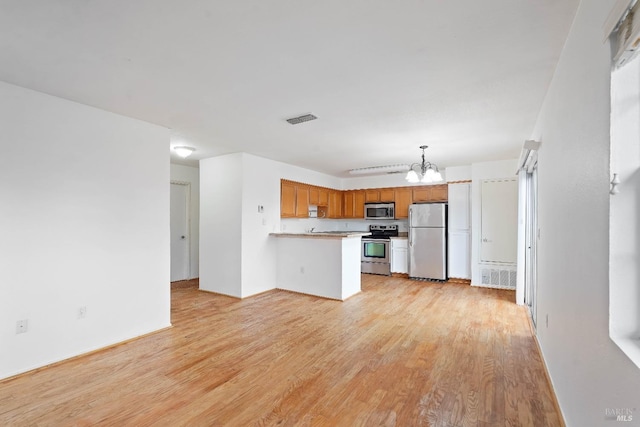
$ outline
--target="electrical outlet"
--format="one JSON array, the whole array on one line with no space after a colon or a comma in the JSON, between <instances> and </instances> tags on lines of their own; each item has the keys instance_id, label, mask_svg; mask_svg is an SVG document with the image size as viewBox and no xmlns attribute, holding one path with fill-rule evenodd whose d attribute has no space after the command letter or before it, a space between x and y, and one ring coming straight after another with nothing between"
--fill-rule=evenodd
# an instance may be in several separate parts
<instances>
[{"instance_id":1,"label":"electrical outlet","mask_svg":"<svg viewBox=\"0 0 640 427\"><path fill-rule=\"evenodd\" d=\"M549 316L550 315L546 314L546 320L545 318L546 328L548 328L549 324Z\"/></svg>"},{"instance_id":2,"label":"electrical outlet","mask_svg":"<svg viewBox=\"0 0 640 427\"><path fill-rule=\"evenodd\" d=\"M25 320L18 320L16 324L16 334L26 333L28 330L28 319L23 319Z\"/></svg>"},{"instance_id":3,"label":"electrical outlet","mask_svg":"<svg viewBox=\"0 0 640 427\"><path fill-rule=\"evenodd\" d=\"M300 269L300 273L304 274L305 272L304 266L301 266Z\"/></svg>"},{"instance_id":4,"label":"electrical outlet","mask_svg":"<svg viewBox=\"0 0 640 427\"><path fill-rule=\"evenodd\" d=\"M86 305L78 308L77 317L78 319L82 319L86 317L87 311Z\"/></svg>"}]
</instances>

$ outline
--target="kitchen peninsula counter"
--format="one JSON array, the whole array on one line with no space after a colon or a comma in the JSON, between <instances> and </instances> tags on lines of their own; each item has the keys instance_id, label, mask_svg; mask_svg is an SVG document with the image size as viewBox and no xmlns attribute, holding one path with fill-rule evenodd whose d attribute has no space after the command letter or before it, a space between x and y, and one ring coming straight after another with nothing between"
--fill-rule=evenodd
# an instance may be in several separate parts
<instances>
[{"instance_id":1,"label":"kitchen peninsula counter","mask_svg":"<svg viewBox=\"0 0 640 427\"><path fill-rule=\"evenodd\" d=\"M361 259L361 237L371 233L354 231L355 232L322 232L300 233L270 233L277 238L277 287L281 289L338 300L343 300L361 291L360 263Z\"/></svg>"},{"instance_id":2,"label":"kitchen peninsula counter","mask_svg":"<svg viewBox=\"0 0 640 427\"><path fill-rule=\"evenodd\" d=\"M315 232L293 233L287 233L283 232L277 233L270 233L270 235L277 237L307 238L318 238L339 239L353 237L358 237L367 236L371 234L370 232L360 231L347 232L335 231L324 231L320 232Z\"/></svg>"}]
</instances>

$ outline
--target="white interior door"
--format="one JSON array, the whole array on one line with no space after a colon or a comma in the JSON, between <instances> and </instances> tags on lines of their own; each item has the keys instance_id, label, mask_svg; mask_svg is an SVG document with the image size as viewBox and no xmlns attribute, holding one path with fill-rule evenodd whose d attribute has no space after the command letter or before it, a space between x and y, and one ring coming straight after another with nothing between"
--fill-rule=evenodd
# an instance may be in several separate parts
<instances>
[{"instance_id":1,"label":"white interior door","mask_svg":"<svg viewBox=\"0 0 640 427\"><path fill-rule=\"evenodd\" d=\"M189 211L188 207L189 199L189 184L171 183L170 198L170 218L171 262L171 282L176 281L189 279L189 266L190 262L189 249Z\"/></svg>"},{"instance_id":2,"label":"white interior door","mask_svg":"<svg viewBox=\"0 0 640 427\"><path fill-rule=\"evenodd\" d=\"M483 181L481 189L481 230L480 257L482 262L490 262L512 264L516 264L517 259L518 185L516 179Z\"/></svg>"},{"instance_id":3,"label":"white interior door","mask_svg":"<svg viewBox=\"0 0 640 427\"><path fill-rule=\"evenodd\" d=\"M537 280L537 216L537 169L534 169L532 173L527 175L527 197L526 220L525 224L526 232L525 284L525 303L529 308L534 326L537 326L537 311L536 302Z\"/></svg>"}]
</instances>

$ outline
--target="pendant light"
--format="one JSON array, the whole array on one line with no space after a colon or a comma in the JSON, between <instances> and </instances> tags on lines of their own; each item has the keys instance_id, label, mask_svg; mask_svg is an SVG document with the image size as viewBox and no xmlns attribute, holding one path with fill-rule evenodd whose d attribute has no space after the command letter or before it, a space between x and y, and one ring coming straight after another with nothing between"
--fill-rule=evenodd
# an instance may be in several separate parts
<instances>
[{"instance_id":1,"label":"pendant light","mask_svg":"<svg viewBox=\"0 0 640 427\"><path fill-rule=\"evenodd\" d=\"M423 145L418 148L422 149L422 163L413 163L410 167L405 179L410 183L416 183L420 182L425 183L430 183L439 182L443 180L442 176L439 171L437 166L433 163L425 161L425 149L429 147L427 145Z\"/></svg>"}]
</instances>

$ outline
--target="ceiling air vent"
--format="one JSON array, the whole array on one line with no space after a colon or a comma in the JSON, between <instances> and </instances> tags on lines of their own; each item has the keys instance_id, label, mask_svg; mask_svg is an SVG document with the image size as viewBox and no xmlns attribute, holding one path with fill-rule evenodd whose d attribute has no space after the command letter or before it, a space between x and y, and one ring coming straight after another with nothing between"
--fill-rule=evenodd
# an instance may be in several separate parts
<instances>
[{"instance_id":1,"label":"ceiling air vent","mask_svg":"<svg viewBox=\"0 0 640 427\"><path fill-rule=\"evenodd\" d=\"M312 114L306 114L301 116L288 119L286 121L291 124L294 125L313 120L317 119L317 117Z\"/></svg>"}]
</instances>

